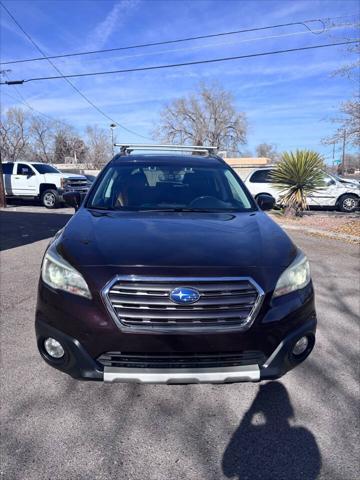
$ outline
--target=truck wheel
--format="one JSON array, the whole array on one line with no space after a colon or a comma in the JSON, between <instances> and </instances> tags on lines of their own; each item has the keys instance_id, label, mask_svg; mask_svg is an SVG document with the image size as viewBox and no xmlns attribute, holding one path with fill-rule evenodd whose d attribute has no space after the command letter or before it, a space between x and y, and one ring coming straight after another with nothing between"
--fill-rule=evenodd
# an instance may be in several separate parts
<instances>
[{"instance_id":1,"label":"truck wheel","mask_svg":"<svg viewBox=\"0 0 360 480\"><path fill-rule=\"evenodd\" d=\"M41 197L41 201L42 205L49 209L53 209L56 208L59 202L59 196L57 191L52 189L48 189L43 192Z\"/></svg>"},{"instance_id":2,"label":"truck wheel","mask_svg":"<svg viewBox=\"0 0 360 480\"><path fill-rule=\"evenodd\" d=\"M359 199L355 196L354 196L350 194L349 195L345 195L341 197L338 203L338 207L340 211L350 213L356 211L357 208L359 204Z\"/></svg>"}]
</instances>

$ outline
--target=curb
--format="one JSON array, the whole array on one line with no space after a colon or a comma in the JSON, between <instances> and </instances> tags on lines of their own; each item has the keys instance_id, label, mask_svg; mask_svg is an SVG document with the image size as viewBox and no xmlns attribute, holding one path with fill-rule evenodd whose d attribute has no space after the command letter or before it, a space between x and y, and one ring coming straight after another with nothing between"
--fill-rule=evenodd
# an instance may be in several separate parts
<instances>
[{"instance_id":1,"label":"curb","mask_svg":"<svg viewBox=\"0 0 360 480\"><path fill-rule=\"evenodd\" d=\"M321 236L339 240L343 240L355 242L360 244L360 237L358 236L329 231L328 230L316 229L311 227L303 226L298 226L285 224L278 222L281 227L288 230L294 230Z\"/></svg>"}]
</instances>

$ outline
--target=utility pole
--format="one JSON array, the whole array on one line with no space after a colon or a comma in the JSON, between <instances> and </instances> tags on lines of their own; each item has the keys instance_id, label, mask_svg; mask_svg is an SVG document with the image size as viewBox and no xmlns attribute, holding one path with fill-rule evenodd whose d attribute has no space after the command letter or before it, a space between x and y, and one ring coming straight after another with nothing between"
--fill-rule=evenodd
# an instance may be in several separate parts
<instances>
[{"instance_id":1,"label":"utility pole","mask_svg":"<svg viewBox=\"0 0 360 480\"><path fill-rule=\"evenodd\" d=\"M342 154L342 174L345 174L345 157L346 139L346 130L344 129L343 133L343 137Z\"/></svg>"},{"instance_id":2,"label":"utility pole","mask_svg":"<svg viewBox=\"0 0 360 480\"><path fill-rule=\"evenodd\" d=\"M0 208L5 208L6 206L5 188L4 187L3 174L2 163L1 150L0 153ZM9 70L0 70L0 78L2 75L6 76L6 74L12 71L8 69Z\"/></svg>"},{"instance_id":3,"label":"utility pole","mask_svg":"<svg viewBox=\"0 0 360 480\"><path fill-rule=\"evenodd\" d=\"M6 206L6 201L4 185L3 178L3 171L2 166L1 151L0 153L0 208L5 208Z\"/></svg>"},{"instance_id":4,"label":"utility pole","mask_svg":"<svg viewBox=\"0 0 360 480\"><path fill-rule=\"evenodd\" d=\"M113 124L110 124L111 131L111 135L112 149L112 154L114 157L114 128L116 128L116 124L112 123Z\"/></svg>"}]
</instances>

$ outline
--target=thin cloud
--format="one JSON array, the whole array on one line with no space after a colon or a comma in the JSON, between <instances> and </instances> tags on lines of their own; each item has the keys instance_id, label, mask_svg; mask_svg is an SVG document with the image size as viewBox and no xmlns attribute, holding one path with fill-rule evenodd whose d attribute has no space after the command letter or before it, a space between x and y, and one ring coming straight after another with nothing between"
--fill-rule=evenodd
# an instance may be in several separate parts
<instances>
[{"instance_id":1,"label":"thin cloud","mask_svg":"<svg viewBox=\"0 0 360 480\"><path fill-rule=\"evenodd\" d=\"M106 43L116 29L123 25L126 21L127 16L133 12L139 5L139 0L123 0L120 2L115 4L104 20L101 21L94 30L89 37L86 47L88 49L102 48Z\"/></svg>"}]
</instances>

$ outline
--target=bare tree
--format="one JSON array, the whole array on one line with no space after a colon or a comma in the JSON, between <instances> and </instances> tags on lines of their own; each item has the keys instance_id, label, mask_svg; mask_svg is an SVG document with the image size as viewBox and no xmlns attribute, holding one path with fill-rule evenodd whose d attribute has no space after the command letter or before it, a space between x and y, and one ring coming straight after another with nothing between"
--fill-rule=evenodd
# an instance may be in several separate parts
<instances>
[{"instance_id":1,"label":"bare tree","mask_svg":"<svg viewBox=\"0 0 360 480\"><path fill-rule=\"evenodd\" d=\"M350 143L354 146L360 146L360 101L359 97L343 103L341 106L340 111L342 115L336 118L331 119L332 122L338 124L336 131L331 135L321 140L325 144L341 143L345 134L348 143Z\"/></svg>"},{"instance_id":2,"label":"bare tree","mask_svg":"<svg viewBox=\"0 0 360 480\"><path fill-rule=\"evenodd\" d=\"M87 149L84 142L77 134L73 127L69 125L63 123L57 125L56 130L54 137L54 159L55 163L64 163L66 157L70 157L74 158L74 163L83 163L86 159Z\"/></svg>"},{"instance_id":3,"label":"bare tree","mask_svg":"<svg viewBox=\"0 0 360 480\"><path fill-rule=\"evenodd\" d=\"M31 121L30 128L31 141L34 159L41 162L48 163L52 162L54 158L54 145L55 127L55 123L33 114Z\"/></svg>"},{"instance_id":4,"label":"bare tree","mask_svg":"<svg viewBox=\"0 0 360 480\"><path fill-rule=\"evenodd\" d=\"M93 167L97 168L101 167L110 160L112 152L112 147L108 132L102 128L101 128L96 125L92 126L88 126L86 129L88 152L88 161Z\"/></svg>"},{"instance_id":5,"label":"bare tree","mask_svg":"<svg viewBox=\"0 0 360 480\"><path fill-rule=\"evenodd\" d=\"M345 130L347 135L348 140L355 146L360 146L360 101L359 96L342 104L341 111L344 115L342 124L339 128L339 130Z\"/></svg>"},{"instance_id":6,"label":"bare tree","mask_svg":"<svg viewBox=\"0 0 360 480\"><path fill-rule=\"evenodd\" d=\"M4 120L0 124L0 147L3 161L14 161L28 157L30 150L30 126L31 116L29 115L21 109L17 108L11 108L6 112Z\"/></svg>"},{"instance_id":7,"label":"bare tree","mask_svg":"<svg viewBox=\"0 0 360 480\"><path fill-rule=\"evenodd\" d=\"M239 145L246 144L247 122L245 113L236 111L234 96L217 84L209 84L201 83L196 92L185 97L177 99L166 105L160 115L159 124L153 133L154 137L168 143L185 143L197 145L206 144L217 146L221 150L235 152L239 151Z\"/></svg>"},{"instance_id":8,"label":"bare tree","mask_svg":"<svg viewBox=\"0 0 360 480\"><path fill-rule=\"evenodd\" d=\"M354 154L345 154L344 162L348 170L359 170L360 168L360 154L358 153Z\"/></svg>"},{"instance_id":9,"label":"bare tree","mask_svg":"<svg viewBox=\"0 0 360 480\"><path fill-rule=\"evenodd\" d=\"M356 44L347 45L346 50L351 54L356 54L356 59L350 63L345 64L343 65L333 72L333 76L342 76L354 81L357 83L359 78L360 58L360 43L354 43ZM349 38L345 38L345 40L350 40Z\"/></svg>"},{"instance_id":10,"label":"bare tree","mask_svg":"<svg viewBox=\"0 0 360 480\"><path fill-rule=\"evenodd\" d=\"M264 143L259 144L256 148L256 153L258 157L264 157L269 158L274 161L274 162L279 160L280 156L278 152L277 151L277 146L273 144L269 144L264 142Z\"/></svg>"},{"instance_id":11,"label":"bare tree","mask_svg":"<svg viewBox=\"0 0 360 480\"><path fill-rule=\"evenodd\" d=\"M334 76L338 75L347 77L351 81L355 83L355 91L352 98L340 105L340 117L330 119L333 123L338 124L338 127L334 133L334 134L322 140L323 144L334 144L342 141L345 135L347 142L352 144L354 146L360 146L360 109L359 80L359 72L360 62L359 58L360 50L360 42L347 47L347 51L352 54L354 53L357 55L357 59L351 63L346 64L334 72L333 73Z\"/></svg>"}]
</instances>

